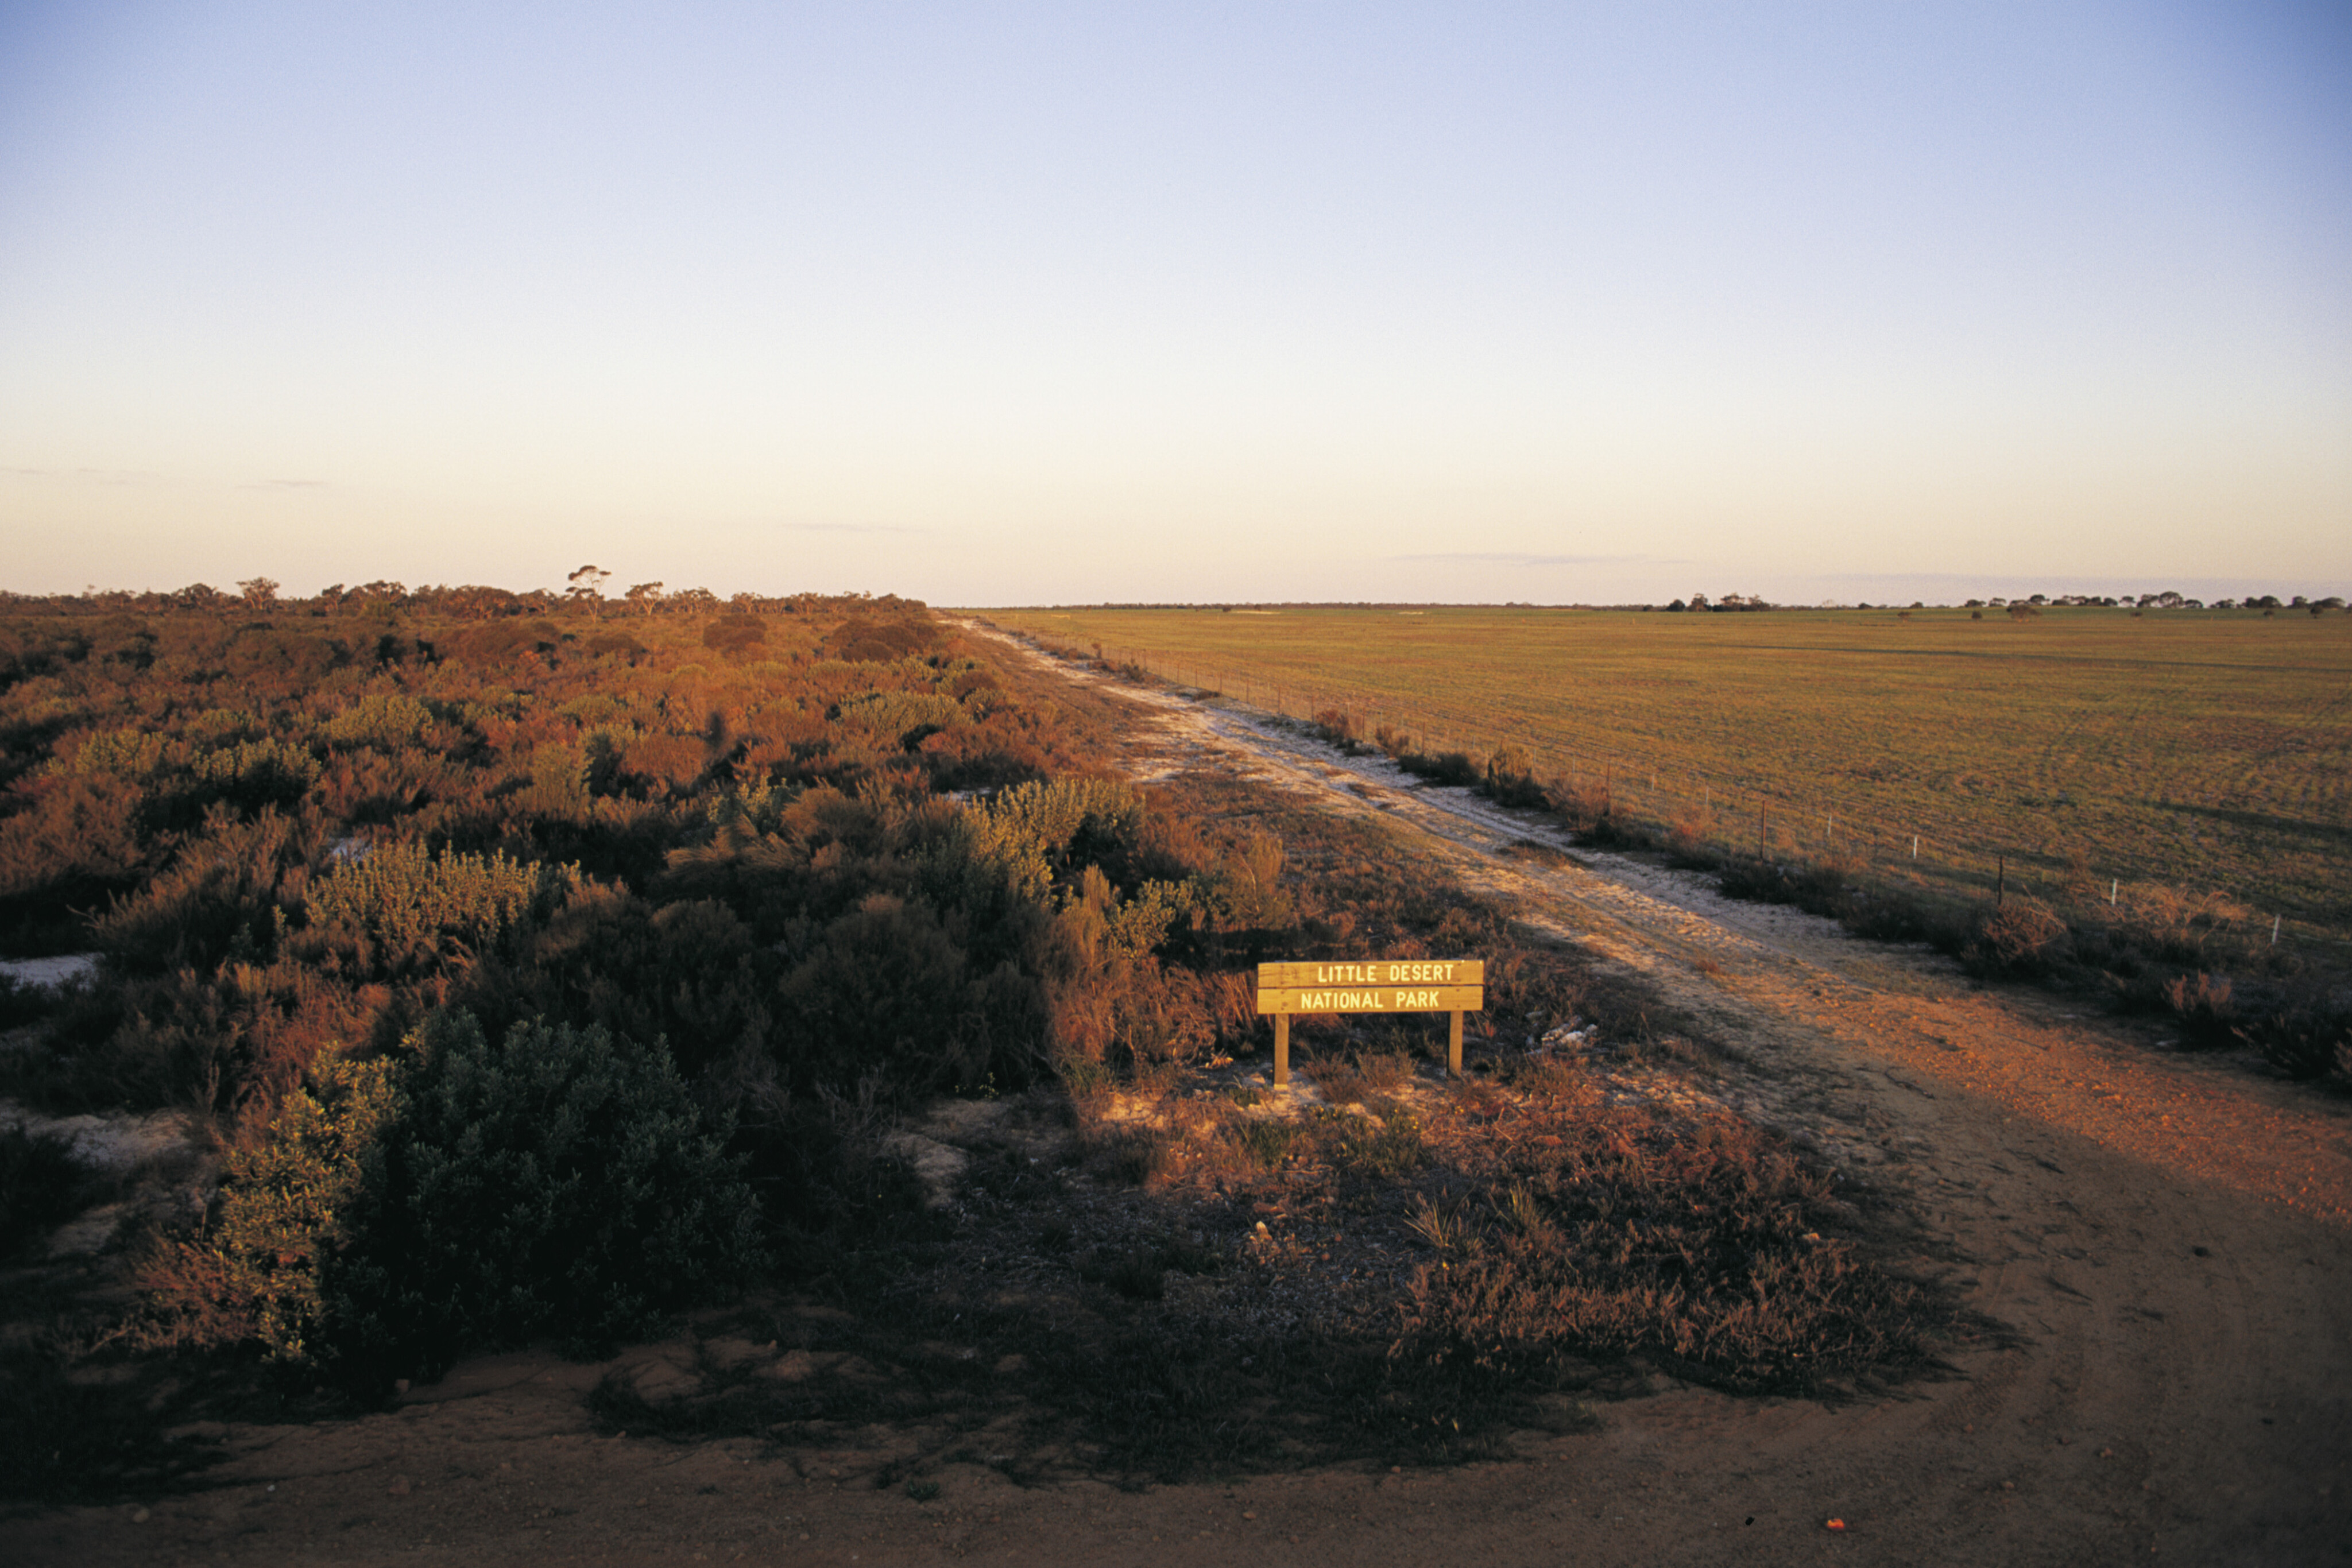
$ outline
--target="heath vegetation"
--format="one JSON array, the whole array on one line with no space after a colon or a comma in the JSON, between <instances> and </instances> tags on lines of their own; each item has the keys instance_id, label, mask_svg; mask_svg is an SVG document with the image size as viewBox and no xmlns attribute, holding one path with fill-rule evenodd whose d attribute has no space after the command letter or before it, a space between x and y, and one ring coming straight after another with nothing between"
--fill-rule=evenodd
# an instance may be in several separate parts
<instances>
[{"instance_id":1,"label":"heath vegetation","mask_svg":"<svg viewBox=\"0 0 2352 1568\"><path fill-rule=\"evenodd\" d=\"M163 1484L193 1461L156 1434L194 1410L349 1408L480 1349L550 1340L584 1356L727 1303L835 1371L797 1382L718 1376L692 1401L608 1387L603 1404L629 1430L812 1432L863 1413L943 1433L919 1452L950 1454L991 1421L1021 1426L1031 1459L1133 1473L1390 1448L1474 1453L1655 1367L1731 1388L1845 1389L1926 1370L1956 1322L1938 1292L1871 1262L1867 1205L1755 1130L1715 1113L1653 1113L1603 1098L1537 1040L1570 1025L1705 1065L1685 1028L1563 951L1533 944L1394 840L1226 779L1136 788L1113 768L1125 714L996 661L911 601L638 593L607 603L591 580L563 598L383 585L286 601L268 585L101 603L16 600L0 621L0 934L11 956L95 951L96 975L58 992L10 988L0 1092L41 1113L184 1113L205 1155L123 1232L130 1307L27 1266L13 1272L5 1452L13 1491L51 1498ZM1276 1117L1238 1060L1264 1048L1248 976L1257 959L1359 954L1480 954L1491 977L1473 1082L1435 1092L1419 1022L1304 1020L1297 1042L1317 1107ZM24 1130L0 1134L0 1234L26 1265L42 1235L94 1194L68 1148ZM908 1129L942 1103L1004 1118L948 1207ZM1512 799L1539 790L1533 768L1504 754L1437 763Z\"/></svg>"}]
</instances>

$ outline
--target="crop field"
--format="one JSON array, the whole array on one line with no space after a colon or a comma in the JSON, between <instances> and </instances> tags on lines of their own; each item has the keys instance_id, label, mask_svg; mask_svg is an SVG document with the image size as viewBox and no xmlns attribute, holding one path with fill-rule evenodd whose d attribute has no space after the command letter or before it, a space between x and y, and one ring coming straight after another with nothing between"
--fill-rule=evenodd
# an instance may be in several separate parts
<instances>
[{"instance_id":1,"label":"crop field","mask_svg":"<svg viewBox=\"0 0 2352 1568\"><path fill-rule=\"evenodd\" d=\"M2099 902L2136 883L2228 896L2254 923L2340 961L2352 920L2352 616L2056 608L2018 622L2000 610L1693 613L1434 607L1274 610L1001 610L982 612L1002 628L1305 718L1336 708L1353 716L1366 737L1385 725L1423 750L1523 748L1544 779L1563 780L1623 820L1683 830L1722 849L1846 855L1934 895L1990 893L1998 879L2060 904Z\"/></svg>"}]
</instances>

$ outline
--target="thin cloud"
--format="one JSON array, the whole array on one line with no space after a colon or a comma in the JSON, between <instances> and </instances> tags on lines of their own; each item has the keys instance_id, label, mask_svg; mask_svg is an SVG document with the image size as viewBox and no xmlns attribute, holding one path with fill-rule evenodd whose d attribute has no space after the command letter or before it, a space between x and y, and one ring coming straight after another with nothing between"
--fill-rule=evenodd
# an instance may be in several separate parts
<instances>
[{"instance_id":1,"label":"thin cloud","mask_svg":"<svg viewBox=\"0 0 2352 1568\"><path fill-rule=\"evenodd\" d=\"M110 485L135 485L153 483L160 480L161 476L154 472L84 467L76 471L75 477L92 483Z\"/></svg>"}]
</instances>

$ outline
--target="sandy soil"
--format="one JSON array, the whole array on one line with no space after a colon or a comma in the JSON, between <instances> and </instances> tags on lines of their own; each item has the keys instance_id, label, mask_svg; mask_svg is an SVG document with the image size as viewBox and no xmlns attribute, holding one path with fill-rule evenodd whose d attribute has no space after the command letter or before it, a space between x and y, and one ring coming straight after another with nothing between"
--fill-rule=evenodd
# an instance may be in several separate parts
<instances>
[{"instance_id":1,"label":"sandy soil","mask_svg":"<svg viewBox=\"0 0 2352 1568\"><path fill-rule=\"evenodd\" d=\"M1021 1489L982 1466L948 1470L929 1502L866 1483L879 1448L769 1455L756 1443L675 1444L597 1436L580 1398L605 1370L529 1354L472 1362L393 1412L310 1427L207 1431L227 1458L205 1494L0 1522L0 1561L35 1563L546 1561L855 1563L2337 1563L2352 1552L2352 1106L2229 1062L2166 1053L2152 1037L2033 992L1979 988L1930 954L1858 942L1801 913L1724 902L1698 879L1566 848L1524 821L1461 792L1421 788L1378 758L1344 758L1262 715L1146 693L1137 770L1231 768L1320 795L1337 810L1377 812L1447 846L1468 879L1650 983L1739 1052L1713 1092L1911 1197L1922 1255L1968 1259L1968 1301L2014 1328L2015 1346L1955 1356L1958 1376L1873 1403L1738 1399L1676 1385L1608 1406L1599 1431L1529 1439L1522 1460L1422 1474L1358 1468L1131 1492L1084 1481ZM635 1349L619 1363L641 1380L686 1375L684 1344Z\"/></svg>"}]
</instances>

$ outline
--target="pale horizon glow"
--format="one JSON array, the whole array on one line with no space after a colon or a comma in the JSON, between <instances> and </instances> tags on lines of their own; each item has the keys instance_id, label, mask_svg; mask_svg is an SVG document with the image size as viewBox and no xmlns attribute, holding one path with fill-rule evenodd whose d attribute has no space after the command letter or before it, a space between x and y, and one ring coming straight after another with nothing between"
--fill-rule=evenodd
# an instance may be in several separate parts
<instances>
[{"instance_id":1,"label":"pale horizon glow","mask_svg":"<svg viewBox=\"0 0 2352 1568\"><path fill-rule=\"evenodd\" d=\"M11 591L172 587L266 574L304 593L336 580L553 585L583 560L677 588L897 591L943 604L1349 600L1613 603L1740 591L1793 602L2172 590L2200 596L2352 591L2352 27L2323 4L1557 6L688 5L336 8L234 4L15 6L0 16L0 507Z\"/></svg>"}]
</instances>

